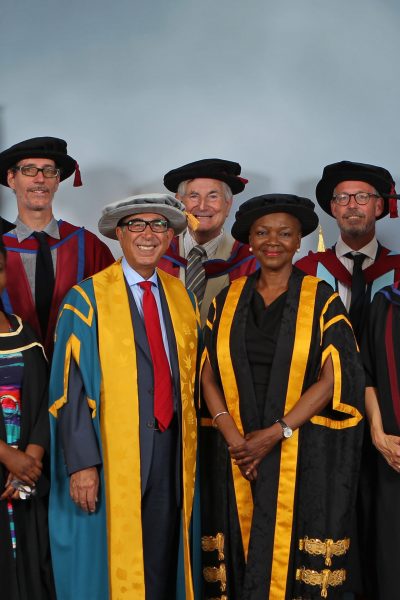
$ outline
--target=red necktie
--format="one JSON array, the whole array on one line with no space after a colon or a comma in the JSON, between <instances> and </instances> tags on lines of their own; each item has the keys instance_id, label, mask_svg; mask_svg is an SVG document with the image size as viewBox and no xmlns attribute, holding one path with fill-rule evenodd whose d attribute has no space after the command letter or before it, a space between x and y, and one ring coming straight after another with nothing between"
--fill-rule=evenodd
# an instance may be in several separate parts
<instances>
[{"instance_id":1,"label":"red necktie","mask_svg":"<svg viewBox=\"0 0 400 600\"><path fill-rule=\"evenodd\" d=\"M144 322L151 354L153 364L154 380L154 415L157 420L160 430L165 431L170 424L173 416L173 399L171 374L168 360L163 341L157 304L151 288L152 284L150 281L139 282L139 286L144 290L143 303Z\"/></svg>"}]
</instances>

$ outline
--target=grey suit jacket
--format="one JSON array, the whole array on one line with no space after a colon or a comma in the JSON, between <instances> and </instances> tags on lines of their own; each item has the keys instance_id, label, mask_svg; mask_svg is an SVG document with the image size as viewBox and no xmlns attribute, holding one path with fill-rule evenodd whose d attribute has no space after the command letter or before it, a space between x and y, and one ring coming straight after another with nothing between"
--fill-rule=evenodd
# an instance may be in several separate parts
<instances>
[{"instance_id":1,"label":"grey suit jacket","mask_svg":"<svg viewBox=\"0 0 400 600\"><path fill-rule=\"evenodd\" d=\"M73 363L70 368L68 390L68 401L60 412L59 421L59 428L66 466L69 474L93 466L101 466L102 460L92 422L81 375L77 364ZM127 283L126 285L133 326L135 343L138 379L139 415L140 431L141 487L143 497L145 491L151 466L155 431L155 423L153 407L153 389L154 383L152 359L143 320L138 311L135 301ZM179 437L176 453L176 489L177 505L181 503L181 407L179 369L175 337L165 295L159 280L159 286L162 309L167 334L173 383L174 404L178 425Z\"/></svg>"}]
</instances>

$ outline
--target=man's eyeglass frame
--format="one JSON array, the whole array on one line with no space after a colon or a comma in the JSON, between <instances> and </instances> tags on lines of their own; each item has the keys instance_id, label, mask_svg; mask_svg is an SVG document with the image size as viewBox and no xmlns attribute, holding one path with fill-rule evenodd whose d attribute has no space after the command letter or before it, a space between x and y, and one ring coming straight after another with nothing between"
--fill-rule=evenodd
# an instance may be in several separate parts
<instances>
[{"instance_id":1,"label":"man's eyeglass frame","mask_svg":"<svg viewBox=\"0 0 400 600\"><path fill-rule=\"evenodd\" d=\"M55 178L60 176L60 169L55 167L47 166L41 168L34 165L24 165L20 166L15 166L11 169L14 171L20 171L24 175L30 177L36 177L39 171L41 172L45 178Z\"/></svg>"},{"instance_id":2,"label":"man's eyeglass frame","mask_svg":"<svg viewBox=\"0 0 400 600\"><path fill-rule=\"evenodd\" d=\"M380 197L377 193L361 192L355 193L345 193L337 194L333 195L333 201L337 204L341 206L346 206L350 203L351 197L354 197L355 201L358 205L365 205L369 203L370 197L374 197L378 198Z\"/></svg>"},{"instance_id":3,"label":"man's eyeglass frame","mask_svg":"<svg viewBox=\"0 0 400 600\"><path fill-rule=\"evenodd\" d=\"M132 219L130 220L119 224L120 227L127 227L130 232L135 233L139 233L144 232L148 225L153 233L163 233L167 231L170 226L168 221L164 219L156 219L147 221L143 219ZM136 226L136 228L132 228Z\"/></svg>"}]
</instances>

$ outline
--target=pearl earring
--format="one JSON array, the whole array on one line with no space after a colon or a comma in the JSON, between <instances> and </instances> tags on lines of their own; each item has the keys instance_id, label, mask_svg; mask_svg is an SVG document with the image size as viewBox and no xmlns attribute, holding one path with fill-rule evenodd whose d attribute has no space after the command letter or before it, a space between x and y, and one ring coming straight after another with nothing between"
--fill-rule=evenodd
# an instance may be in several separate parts
<instances>
[{"instance_id":1,"label":"pearl earring","mask_svg":"<svg viewBox=\"0 0 400 600\"><path fill-rule=\"evenodd\" d=\"M253 249L250 245L249 250L251 253L253 250Z\"/></svg>"}]
</instances>

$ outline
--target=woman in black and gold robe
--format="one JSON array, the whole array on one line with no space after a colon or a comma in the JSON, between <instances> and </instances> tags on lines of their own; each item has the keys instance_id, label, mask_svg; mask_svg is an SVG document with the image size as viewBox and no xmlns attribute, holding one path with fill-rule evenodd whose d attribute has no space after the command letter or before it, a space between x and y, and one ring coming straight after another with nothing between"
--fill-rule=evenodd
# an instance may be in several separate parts
<instances>
[{"instance_id":1,"label":"woman in black and gold robe","mask_svg":"<svg viewBox=\"0 0 400 600\"><path fill-rule=\"evenodd\" d=\"M341 597L350 542L349 528L356 490L361 448L364 377L353 332L340 299L327 284L292 267L293 255L300 245L301 237L316 229L318 222L311 200L287 195L266 195L249 200L240 207L232 231L233 237L249 244L261 267L254 275L235 281L215 299L210 309L206 332L207 357L203 370L203 392L213 423L221 432L217 451L211 451L205 468L209 473L210 485L205 487L203 495L203 550L207 596L241 600L283 600Z\"/></svg>"}]
</instances>

